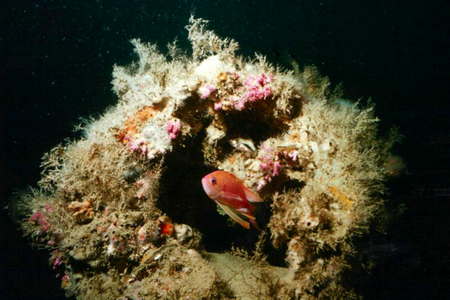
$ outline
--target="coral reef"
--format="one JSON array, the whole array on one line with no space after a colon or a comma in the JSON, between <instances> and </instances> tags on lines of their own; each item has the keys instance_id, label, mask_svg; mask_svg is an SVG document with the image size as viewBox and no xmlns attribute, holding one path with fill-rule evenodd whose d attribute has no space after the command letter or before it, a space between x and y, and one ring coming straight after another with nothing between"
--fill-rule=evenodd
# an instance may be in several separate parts
<instances>
[{"instance_id":1,"label":"coral reef","mask_svg":"<svg viewBox=\"0 0 450 300\"><path fill-rule=\"evenodd\" d=\"M342 275L352 271L353 240L368 233L374 221L383 214L384 181L393 172L387 168L394 136L382 140L377 134L377 120L372 107L339 102L341 94L330 91L328 82L312 67L299 71L287 71L268 63L262 55L250 60L237 56L238 42L220 37L206 28L205 20L191 18L187 28L192 46L192 55L184 54L173 44L168 46L168 56L161 54L155 45L132 40L139 60L128 67L114 66L112 85L119 101L99 118L85 125L83 138L57 146L44 156L42 176L37 189L23 195L20 200L24 218L21 227L34 243L51 249L51 266L60 274L61 285L69 294L81 299L262 299L350 298L358 296ZM248 231L226 223L203 193L200 184L201 177L216 168L232 173L265 200L268 217L260 219L262 231ZM237 250L227 246L219 253L209 253L208 241L222 239L220 229L231 227L237 243L249 235L255 237L251 243L241 243L243 249ZM276 266L272 264L275 255L282 256Z\"/></svg>"}]
</instances>

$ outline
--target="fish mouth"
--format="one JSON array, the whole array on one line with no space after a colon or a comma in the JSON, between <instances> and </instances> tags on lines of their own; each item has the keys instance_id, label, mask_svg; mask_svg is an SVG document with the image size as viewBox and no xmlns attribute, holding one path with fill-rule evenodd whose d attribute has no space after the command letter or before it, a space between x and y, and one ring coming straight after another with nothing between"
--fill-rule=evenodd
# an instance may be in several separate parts
<instances>
[{"instance_id":1,"label":"fish mouth","mask_svg":"<svg viewBox=\"0 0 450 300\"><path fill-rule=\"evenodd\" d=\"M201 181L203 189L204 189L205 193L209 195L211 191L210 187L208 186L207 177L208 176L204 176Z\"/></svg>"},{"instance_id":2,"label":"fish mouth","mask_svg":"<svg viewBox=\"0 0 450 300\"><path fill-rule=\"evenodd\" d=\"M208 196L209 197L214 200L216 193L215 194L214 189L211 188L207 177L209 176L204 176L201 181L203 189Z\"/></svg>"}]
</instances>

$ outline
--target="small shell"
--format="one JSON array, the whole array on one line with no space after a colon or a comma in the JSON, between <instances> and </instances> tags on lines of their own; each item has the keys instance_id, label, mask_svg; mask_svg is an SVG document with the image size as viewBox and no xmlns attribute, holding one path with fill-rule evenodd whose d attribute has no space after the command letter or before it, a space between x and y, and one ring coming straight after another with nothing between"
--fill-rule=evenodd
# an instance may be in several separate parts
<instances>
[{"instance_id":1,"label":"small shell","mask_svg":"<svg viewBox=\"0 0 450 300\"><path fill-rule=\"evenodd\" d=\"M235 139L231 139L230 142L231 146L232 146L238 150L248 152L252 152L256 151L256 148L252 140L251 139L237 138Z\"/></svg>"},{"instance_id":2,"label":"small shell","mask_svg":"<svg viewBox=\"0 0 450 300\"><path fill-rule=\"evenodd\" d=\"M206 130L207 134L207 139L210 144L212 144L218 141L224 137L225 137L225 132L222 130L218 128L213 125L209 125Z\"/></svg>"},{"instance_id":3,"label":"small shell","mask_svg":"<svg viewBox=\"0 0 450 300\"><path fill-rule=\"evenodd\" d=\"M189 226L185 224L176 224L175 227L175 236L177 240L181 243L185 242L192 238L193 234L192 228Z\"/></svg>"}]
</instances>

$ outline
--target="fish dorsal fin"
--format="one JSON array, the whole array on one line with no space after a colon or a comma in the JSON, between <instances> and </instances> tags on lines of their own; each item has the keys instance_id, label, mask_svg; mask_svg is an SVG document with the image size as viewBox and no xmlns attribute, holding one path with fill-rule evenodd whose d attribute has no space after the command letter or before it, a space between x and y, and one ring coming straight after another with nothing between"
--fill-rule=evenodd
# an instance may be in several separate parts
<instances>
[{"instance_id":1,"label":"fish dorsal fin","mask_svg":"<svg viewBox=\"0 0 450 300\"><path fill-rule=\"evenodd\" d=\"M218 202L217 203L234 221L238 223L242 226L247 229L250 229L250 223L241 218L237 212L233 209L225 205L223 205Z\"/></svg>"},{"instance_id":2,"label":"fish dorsal fin","mask_svg":"<svg viewBox=\"0 0 450 300\"><path fill-rule=\"evenodd\" d=\"M246 197L249 202L264 202L264 200L256 193L246 187L244 187L244 192Z\"/></svg>"}]
</instances>

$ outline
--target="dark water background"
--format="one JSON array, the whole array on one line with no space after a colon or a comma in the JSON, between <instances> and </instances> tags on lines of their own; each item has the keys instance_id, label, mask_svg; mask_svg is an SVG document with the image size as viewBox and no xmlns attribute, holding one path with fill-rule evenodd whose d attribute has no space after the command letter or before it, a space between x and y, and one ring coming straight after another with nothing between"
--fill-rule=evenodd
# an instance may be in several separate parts
<instances>
[{"instance_id":1,"label":"dark water background","mask_svg":"<svg viewBox=\"0 0 450 300\"><path fill-rule=\"evenodd\" d=\"M368 253L383 257L371 278L360 287L367 299L436 299L448 297L450 254L450 129L449 80L450 6L448 1L403 1L391 0L363 1L359 0L339 1L314 0L296 1L243 0L209 1L166 0L56 1L43 0L39 1L3 1L0 10L0 52L2 60L0 67L1 104L0 111L0 196L6 200L12 191L33 184L38 180L40 156L66 137L74 137L72 129L81 117L98 114L115 101L110 84L113 64L128 64L134 58L129 40L136 37L163 46L177 37L182 47L187 47L185 27L190 14L210 20L212 29L222 36L232 37L240 43L242 55L250 55L256 51L265 55L273 62L286 64L290 55L302 65L315 65L335 83L342 83L347 97L353 99L372 97L382 121L382 130L397 125L405 137L397 151L407 162L407 173L391 184L393 204L406 203L407 210L392 226L387 235L376 238ZM0 299L62 299L64 295L47 263L48 255L45 251L32 250L7 217L6 211L1 211L0 224Z\"/></svg>"}]
</instances>

